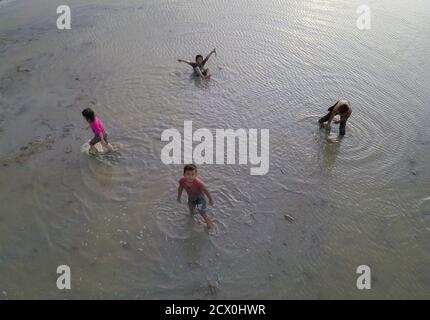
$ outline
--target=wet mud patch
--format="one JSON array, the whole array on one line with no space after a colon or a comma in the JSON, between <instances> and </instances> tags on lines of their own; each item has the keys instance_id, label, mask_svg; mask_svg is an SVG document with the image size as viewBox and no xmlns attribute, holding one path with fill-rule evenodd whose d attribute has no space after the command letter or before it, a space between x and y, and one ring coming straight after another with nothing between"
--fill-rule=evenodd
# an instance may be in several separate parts
<instances>
[{"instance_id":1,"label":"wet mud patch","mask_svg":"<svg viewBox=\"0 0 430 320\"><path fill-rule=\"evenodd\" d=\"M6 167L13 164L23 164L28 161L31 157L35 155L43 152L52 149L55 142L55 138L52 134L48 134L42 138L43 137L36 137L31 141L24 145L20 147L18 154L8 159L2 161L2 167Z\"/></svg>"},{"instance_id":2,"label":"wet mud patch","mask_svg":"<svg viewBox=\"0 0 430 320\"><path fill-rule=\"evenodd\" d=\"M0 94L6 97L14 95L22 95L22 88L25 88L32 76L32 72L35 68L35 65L31 58L30 58L16 64L15 66L10 68L2 75L0 75Z\"/></svg>"},{"instance_id":3,"label":"wet mud patch","mask_svg":"<svg viewBox=\"0 0 430 320\"><path fill-rule=\"evenodd\" d=\"M44 27L36 26L20 27L6 32L0 33L0 53L9 50L13 48L17 48L22 50L22 47L37 41L41 39L45 34L53 30L56 30L55 21L53 23L49 23L43 22Z\"/></svg>"}]
</instances>

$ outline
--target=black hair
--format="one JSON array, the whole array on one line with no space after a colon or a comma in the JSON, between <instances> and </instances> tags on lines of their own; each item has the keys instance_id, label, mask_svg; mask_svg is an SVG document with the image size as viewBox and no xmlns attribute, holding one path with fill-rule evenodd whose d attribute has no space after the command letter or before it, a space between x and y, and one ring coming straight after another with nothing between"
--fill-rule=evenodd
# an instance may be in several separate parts
<instances>
[{"instance_id":1,"label":"black hair","mask_svg":"<svg viewBox=\"0 0 430 320\"><path fill-rule=\"evenodd\" d=\"M202 58L203 60L203 56L200 54L196 55L196 58L195 58L197 62L198 58Z\"/></svg>"},{"instance_id":2,"label":"black hair","mask_svg":"<svg viewBox=\"0 0 430 320\"><path fill-rule=\"evenodd\" d=\"M348 112L349 110L349 109L348 105L344 104L339 107L339 112L340 114L344 114Z\"/></svg>"},{"instance_id":3,"label":"black hair","mask_svg":"<svg viewBox=\"0 0 430 320\"><path fill-rule=\"evenodd\" d=\"M189 171L195 171L197 174L197 169L196 165L192 164L188 164L184 166L184 176L186 172Z\"/></svg>"},{"instance_id":4,"label":"black hair","mask_svg":"<svg viewBox=\"0 0 430 320\"><path fill-rule=\"evenodd\" d=\"M94 120L95 116L94 112L91 108L87 108L82 111L82 113L83 117L88 121L92 122Z\"/></svg>"}]
</instances>

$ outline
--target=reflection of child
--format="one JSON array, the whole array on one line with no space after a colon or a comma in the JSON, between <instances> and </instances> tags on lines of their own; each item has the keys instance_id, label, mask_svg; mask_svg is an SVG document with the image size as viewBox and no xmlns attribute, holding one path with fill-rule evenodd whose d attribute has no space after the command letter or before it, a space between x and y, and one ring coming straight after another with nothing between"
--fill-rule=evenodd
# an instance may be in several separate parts
<instances>
[{"instance_id":1,"label":"reflection of child","mask_svg":"<svg viewBox=\"0 0 430 320\"><path fill-rule=\"evenodd\" d=\"M209 192L201 180L197 176L197 168L194 164L190 164L184 166L184 175L179 181L178 196L177 201L180 202L182 194L183 189L185 189L188 195L188 204L191 214L196 214L196 209L206 222L208 229L210 229L213 227L213 223L210 218L206 211L206 200L204 196L205 194L209 201L209 205L213 207L213 200Z\"/></svg>"},{"instance_id":2,"label":"reflection of child","mask_svg":"<svg viewBox=\"0 0 430 320\"><path fill-rule=\"evenodd\" d=\"M109 151L113 151L113 147L109 144L107 138L107 134L105 131L103 124L99 119L99 118L95 116L94 112L91 108L87 108L82 111L83 118L84 117L89 124L95 136L94 137L90 142L90 152L97 152L95 145L96 144L100 142L102 143L103 147L106 147Z\"/></svg>"}]
</instances>

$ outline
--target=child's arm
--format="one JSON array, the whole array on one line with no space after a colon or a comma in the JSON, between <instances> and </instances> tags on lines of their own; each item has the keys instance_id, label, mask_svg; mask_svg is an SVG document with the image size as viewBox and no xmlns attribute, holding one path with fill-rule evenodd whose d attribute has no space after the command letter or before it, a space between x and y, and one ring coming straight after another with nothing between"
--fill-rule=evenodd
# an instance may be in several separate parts
<instances>
[{"instance_id":1,"label":"child's arm","mask_svg":"<svg viewBox=\"0 0 430 320\"><path fill-rule=\"evenodd\" d=\"M183 189L182 185L179 185L178 190L177 202L178 202L180 203L183 190Z\"/></svg>"},{"instance_id":2,"label":"child's arm","mask_svg":"<svg viewBox=\"0 0 430 320\"><path fill-rule=\"evenodd\" d=\"M201 77L203 79L207 79L211 76L209 75L204 75L201 70L200 67L198 67L198 66L194 68L194 70L198 77Z\"/></svg>"},{"instance_id":3,"label":"child's arm","mask_svg":"<svg viewBox=\"0 0 430 320\"><path fill-rule=\"evenodd\" d=\"M212 206L213 206L213 200L211 195L208 189L204 186L203 187L203 191L209 200L209 205Z\"/></svg>"},{"instance_id":4,"label":"child's arm","mask_svg":"<svg viewBox=\"0 0 430 320\"><path fill-rule=\"evenodd\" d=\"M201 69L199 67L195 67L194 70L197 74L197 75L203 79L207 78L206 77L206 76L202 74Z\"/></svg>"},{"instance_id":5,"label":"child's arm","mask_svg":"<svg viewBox=\"0 0 430 320\"><path fill-rule=\"evenodd\" d=\"M333 109L331 112L330 116L327 122L326 127L329 128L331 127L331 123L333 120L333 119L337 113L338 110L340 106L338 103Z\"/></svg>"},{"instance_id":6,"label":"child's arm","mask_svg":"<svg viewBox=\"0 0 430 320\"><path fill-rule=\"evenodd\" d=\"M206 57L203 62L206 63L209 59L213 53L216 53L216 48L214 48Z\"/></svg>"},{"instance_id":7,"label":"child's arm","mask_svg":"<svg viewBox=\"0 0 430 320\"><path fill-rule=\"evenodd\" d=\"M187 64L191 65L191 62L184 60L180 59L176 60L179 62L183 62Z\"/></svg>"}]
</instances>

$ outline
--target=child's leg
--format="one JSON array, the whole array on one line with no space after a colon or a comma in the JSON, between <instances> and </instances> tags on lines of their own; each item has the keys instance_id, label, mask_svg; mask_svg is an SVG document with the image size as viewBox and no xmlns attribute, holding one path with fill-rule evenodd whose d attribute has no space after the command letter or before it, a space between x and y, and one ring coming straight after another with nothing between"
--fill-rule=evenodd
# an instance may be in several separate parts
<instances>
[{"instance_id":1,"label":"child's leg","mask_svg":"<svg viewBox=\"0 0 430 320\"><path fill-rule=\"evenodd\" d=\"M94 154L97 153L97 148L96 150L95 144L96 144L101 141L100 137L98 136L94 136L94 138L89 142L90 148L89 150L90 154Z\"/></svg>"},{"instance_id":2,"label":"child's leg","mask_svg":"<svg viewBox=\"0 0 430 320\"><path fill-rule=\"evenodd\" d=\"M188 204L190 212L191 215L195 215L196 213L196 204L191 201L188 201Z\"/></svg>"},{"instance_id":3,"label":"child's leg","mask_svg":"<svg viewBox=\"0 0 430 320\"><path fill-rule=\"evenodd\" d=\"M346 121L342 121L340 122L339 131L339 135L343 136L344 134L345 136L346 130Z\"/></svg>"},{"instance_id":4,"label":"child's leg","mask_svg":"<svg viewBox=\"0 0 430 320\"><path fill-rule=\"evenodd\" d=\"M105 132L104 135L104 139L106 143L106 146L105 146L108 150L109 152L113 152L113 148L111 144L108 141L108 136Z\"/></svg>"},{"instance_id":5,"label":"child's leg","mask_svg":"<svg viewBox=\"0 0 430 320\"><path fill-rule=\"evenodd\" d=\"M210 229L213 227L213 223L206 211L207 203L206 204L206 200L203 195L202 197L198 199L195 201L197 210L207 224L207 228Z\"/></svg>"},{"instance_id":6,"label":"child's leg","mask_svg":"<svg viewBox=\"0 0 430 320\"><path fill-rule=\"evenodd\" d=\"M201 214L201 215L205 221L207 225L207 228L210 229L213 227L213 223L211 219L207 213L203 213L205 214Z\"/></svg>"}]
</instances>

